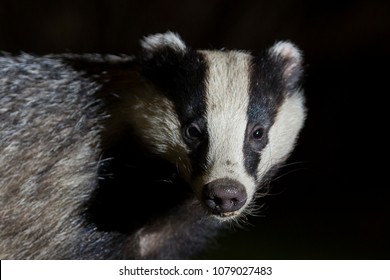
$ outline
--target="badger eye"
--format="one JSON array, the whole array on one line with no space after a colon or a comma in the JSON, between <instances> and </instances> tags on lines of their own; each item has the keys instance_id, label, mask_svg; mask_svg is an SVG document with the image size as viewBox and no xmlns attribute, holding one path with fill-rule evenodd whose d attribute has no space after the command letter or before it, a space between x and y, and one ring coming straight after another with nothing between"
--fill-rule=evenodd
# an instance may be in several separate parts
<instances>
[{"instance_id":1,"label":"badger eye","mask_svg":"<svg viewBox=\"0 0 390 280\"><path fill-rule=\"evenodd\" d=\"M189 125L185 128L184 136L188 139L192 141L197 140L200 138L201 138L202 134L201 130L197 124L193 123Z\"/></svg>"},{"instance_id":2,"label":"badger eye","mask_svg":"<svg viewBox=\"0 0 390 280\"><path fill-rule=\"evenodd\" d=\"M264 132L264 129L261 127L257 127L259 126L255 127L253 131L252 136L254 140L261 140L263 136Z\"/></svg>"}]
</instances>

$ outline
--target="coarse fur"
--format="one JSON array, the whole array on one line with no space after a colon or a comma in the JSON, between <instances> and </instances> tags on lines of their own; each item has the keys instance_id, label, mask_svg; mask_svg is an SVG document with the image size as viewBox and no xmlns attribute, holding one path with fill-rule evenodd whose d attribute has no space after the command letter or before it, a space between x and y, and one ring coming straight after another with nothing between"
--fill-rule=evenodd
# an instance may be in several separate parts
<instances>
[{"instance_id":1,"label":"coarse fur","mask_svg":"<svg viewBox=\"0 0 390 280\"><path fill-rule=\"evenodd\" d=\"M24 54L13 56L5 54L0 57L0 259L172 259L185 258L200 252L224 225L249 213L256 193L292 151L305 117L304 101L300 86L302 60L300 51L290 42L280 42L256 57L243 51L198 51L190 49L176 33L169 32L145 37L141 42L141 52L137 57L104 55L51 55L40 57ZM239 205L229 206L216 205L215 194L234 192L234 201L241 199Z\"/></svg>"}]
</instances>

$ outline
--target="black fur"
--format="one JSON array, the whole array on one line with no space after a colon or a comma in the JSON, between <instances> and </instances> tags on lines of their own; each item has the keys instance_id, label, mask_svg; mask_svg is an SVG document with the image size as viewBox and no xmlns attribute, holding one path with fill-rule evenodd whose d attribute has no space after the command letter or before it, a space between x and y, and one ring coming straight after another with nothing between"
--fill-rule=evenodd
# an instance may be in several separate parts
<instances>
[{"instance_id":1,"label":"black fur","mask_svg":"<svg viewBox=\"0 0 390 280\"><path fill-rule=\"evenodd\" d=\"M122 99L131 89L130 84L139 79L140 65L128 57L60 55L45 57L22 56L1 58L0 97L3 106L0 110L2 125L0 148L5 165L0 167L2 173L0 191L4 208L0 209L0 255L2 259L86 259L185 258L200 251L208 240L214 236L221 225L214 220L206 217L203 209L183 182L176 174L176 169L162 160L147 153L143 145L129 127L121 126L119 132L108 126L110 119L121 113L116 110L121 104ZM143 254L139 245L139 238L159 231L162 239ZM76 153L84 146L92 148L90 152ZM72 163L72 168L60 166L63 162L67 164ZM7 151L13 147L18 149L12 153Z\"/></svg>"},{"instance_id":2,"label":"black fur","mask_svg":"<svg viewBox=\"0 0 390 280\"><path fill-rule=\"evenodd\" d=\"M126 243L128 248L132 236L142 227L150 227L148 231L158 230L158 227L163 225L165 220L174 217L178 226L165 245L147 258L163 259L168 258L185 258L198 252L202 249L204 243L215 235L217 228L222 228L221 224L211 219L204 218L204 209L199 205L193 205L194 196L191 189L177 173L177 168L161 158L150 153L138 136L134 134L131 127L123 126L120 133L116 132L114 140L110 130L106 130L102 135L103 149L99 171L99 183L90 200L85 214L86 220L100 231L114 233L119 244ZM142 75L136 79L146 78L157 87L173 101L178 114L185 118L194 114L205 109L199 109L203 104L196 99L204 95L201 81L195 79L196 75L192 76L189 70L196 71L192 68L186 70L186 74L180 63L192 63L188 61L179 61L177 67L183 70L177 72L173 64L169 64L170 71L164 68L148 69L150 61L139 60L135 63L129 62L110 64L88 60L83 57L79 59L66 59L67 63L93 77L102 85L101 89L97 94L104 102L106 111L114 118L118 113L116 109L120 103L123 96L128 94L128 89L124 87L128 80L133 80L134 73L139 71ZM117 250L119 246L112 246L113 249L106 251L115 258L145 258L131 252L138 252L138 248ZM199 86L198 95L192 96L189 85L185 83L170 84L165 81L181 79L175 75L187 75L192 82L194 87ZM204 65L193 65L198 71L198 79L204 79L202 69ZM190 108L185 98L192 100L194 106ZM189 55L186 59L199 62L197 58ZM194 151L193 161L198 160ZM173 53L170 62L175 61ZM165 78L158 80L159 74ZM106 239L111 242L111 235ZM187 94L181 98L182 93ZM166 65L161 61L162 66ZM111 94L115 93L116 97Z\"/></svg>"},{"instance_id":3,"label":"black fur","mask_svg":"<svg viewBox=\"0 0 390 280\"><path fill-rule=\"evenodd\" d=\"M143 76L154 84L173 102L183 130L189 125L195 123L200 127L202 135L197 144L186 142L191 151L189 155L192 165L192 174L194 178L204 171L204 164L208 149L208 144L207 121L205 114L206 110L205 97L207 70L207 64L203 56L199 53L188 48L185 53L179 53L167 47L158 50L150 57L145 55L141 56L140 62Z\"/></svg>"},{"instance_id":4,"label":"black fur","mask_svg":"<svg viewBox=\"0 0 390 280\"><path fill-rule=\"evenodd\" d=\"M292 69L287 79L284 73L291 63L288 59L278 56L272 55L269 51L265 51L258 56L253 57L251 65L250 88L250 99L247 113L248 119L248 123L246 131L246 141L244 145L245 165L247 172L256 178L256 173L257 167L261 159L258 152L268 144L268 135L269 129L275 118L278 110L286 95L299 89L302 70L300 65ZM262 140L258 142L257 147L253 147L248 140L250 139L249 134L251 133L251 129L255 124L259 124L263 127L264 133Z\"/></svg>"}]
</instances>

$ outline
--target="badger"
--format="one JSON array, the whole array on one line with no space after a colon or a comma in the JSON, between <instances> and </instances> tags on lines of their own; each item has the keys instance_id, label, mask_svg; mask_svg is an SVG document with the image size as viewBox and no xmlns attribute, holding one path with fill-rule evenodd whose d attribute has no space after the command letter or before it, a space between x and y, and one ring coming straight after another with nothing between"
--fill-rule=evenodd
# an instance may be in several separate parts
<instances>
[{"instance_id":1,"label":"badger","mask_svg":"<svg viewBox=\"0 0 390 280\"><path fill-rule=\"evenodd\" d=\"M261 53L254 55L244 51L191 49L175 32L146 36L141 40L139 54L135 56L87 54L83 55L69 54L36 56L24 53L17 55L3 53L0 57L0 259L180 259L194 256L206 248L212 238L227 225L241 222L256 209L256 197L262 196L264 187L293 150L306 115L301 83L302 71L302 53L295 45L287 41L278 42Z\"/></svg>"}]
</instances>

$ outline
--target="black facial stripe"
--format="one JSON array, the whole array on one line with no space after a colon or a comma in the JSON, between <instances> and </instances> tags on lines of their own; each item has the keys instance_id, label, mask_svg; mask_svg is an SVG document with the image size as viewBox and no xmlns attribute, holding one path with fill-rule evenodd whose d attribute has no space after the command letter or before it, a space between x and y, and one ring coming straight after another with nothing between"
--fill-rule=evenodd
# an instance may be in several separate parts
<instances>
[{"instance_id":1,"label":"black facial stripe","mask_svg":"<svg viewBox=\"0 0 390 280\"><path fill-rule=\"evenodd\" d=\"M191 123L196 122L201 125L203 135L202 142L195 146L192 146L186 143L190 151L189 157L191 161L192 169L192 175L196 176L204 170L204 165L208 150L208 141L206 113L206 80L208 69L206 60L202 54L195 51L189 50L185 53L178 53L168 48L161 50L151 58L141 62L144 76L151 81L173 102L177 114L181 123L182 129Z\"/></svg>"},{"instance_id":2,"label":"black facial stripe","mask_svg":"<svg viewBox=\"0 0 390 280\"><path fill-rule=\"evenodd\" d=\"M257 180L257 168L259 164L261 157L260 153L263 148L267 145L268 141L268 130L266 131L265 132L262 138L259 142L254 145L254 144L250 142L250 134L252 133L252 129L253 125L249 122L247 125L245 135L245 140L243 149L244 151L244 165L248 174L253 177Z\"/></svg>"},{"instance_id":3,"label":"black facial stripe","mask_svg":"<svg viewBox=\"0 0 390 280\"><path fill-rule=\"evenodd\" d=\"M261 157L261 151L268 143L268 133L277 113L277 109L281 104L284 98L284 83L282 77L282 65L277 61L276 61L265 52L262 56L252 58L250 72L250 83L249 102L247 112L248 122L246 130L246 135L243 149L245 161L244 163L247 172L257 180L257 170ZM254 124L260 124L264 129L264 134L261 140L254 145L249 141L252 130Z\"/></svg>"}]
</instances>

